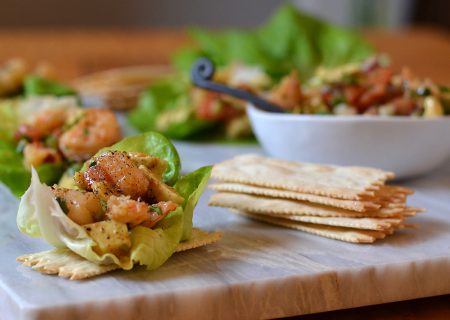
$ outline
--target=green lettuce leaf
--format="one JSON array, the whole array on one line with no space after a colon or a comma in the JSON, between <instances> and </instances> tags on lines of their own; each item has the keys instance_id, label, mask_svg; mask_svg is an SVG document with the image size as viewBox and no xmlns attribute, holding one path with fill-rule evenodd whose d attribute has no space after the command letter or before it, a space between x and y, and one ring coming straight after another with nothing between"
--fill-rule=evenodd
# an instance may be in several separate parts
<instances>
[{"instance_id":1,"label":"green lettuce leaf","mask_svg":"<svg viewBox=\"0 0 450 320\"><path fill-rule=\"evenodd\" d=\"M7 186L14 195L18 197L22 195L28 187L30 183L31 177L30 171L23 166L23 159L21 155L17 153L13 145L0 140L0 181ZM45 164L38 167L37 171L42 181L48 184L52 184L57 182L63 171L62 165L50 164Z\"/></svg>"},{"instance_id":2,"label":"green lettuce leaf","mask_svg":"<svg viewBox=\"0 0 450 320\"><path fill-rule=\"evenodd\" d=\"M140 130L145 131L149 128L155 128L157 119L159 113L165 110L171 109L175 107L178 98L186 91L183 85L182 85L173 79L169 80L165 79L157 82L141 94L138 104L137 111L131 112L128 119L131 124Z\"/></svg>"},{"instance_id":3,"label":"green lettuce leaf","mask_svg":"<svg viewBox=\"0 0 450 320\"><path fill-rule=\"evenodd\" d=\"M177 246L181 240L183 228L183 209L180 207L168 215L164 220L159 223L157 229L151 229L139 226L133 229L130 236L131 236L132 247L131 252L131 259L135 264L145 265L148 270L153 270L159 267L174 253Z\"/></svg>"},{"instance_id":4,"label":"green lettuce leaf","mask_svg":"<svg viewBox=\"0 0 450 320\"><path fill-rule=\"evenodd\" d=\"M0 101L0 119L3 121L0 121L0 141L4 141L11 142L14 140L14 135L16 131L19 124L18 122L17 109L16 111L17 99L7 99Z\"/></svg>"},{"instance_id":5,"label":"green lettuce leaf","mask_svg":"<svg viewBox=\"0 0 450 320\"><path fill-rule=\"evenodd\" d=\"M98 255L93 249L95 243L81 226L72 221L63 211L53 195L50 187L40 182L39 177L36 171L32 170L32 183L22 198L19 207L17 218L17 224L20 231L33 237L42 237L50 244L58 248L67 248L90 261L100 264L115 264L126 270L131 269L134 264L144 265L150 270L158 268L174 253L177 246L181 241L189 239L192 227L193 210L207 183L212 167L203 167L179 179L175 185L176 190L185 198L184 203L166 217L153 229L142 227L136 227L131 231L130 236L132 245L129 256L120 258L112 254ZM142 151L142 144L136 143L135 145L139 150L134 149L126 151ZM139 137L145 138L145 134Z\"/></svg>"},{"instance_id":6,"label":"green lettuce leaf","mask_svg":"<svg viewBox=\"0 0 450 320\"><path fill-rule=\"evenodd\" d=\"M174 58L174 64L183 67L183 71L187 71L193 61L200 56L207 56L220 66L225 66L237 61L250 65L259 65L275 80L279 80L282 76L287 74L293 69L299 70L302 79L308 79L319 65L334 66L351 62L360 61L373 54L373 48L365 39L356 32L330 24L318 19L299 12L294 6L288 4L283 6L271 17L267 23L256 29L248 31L232 30L221 32L206 31L197 28L191 29L190 34L194 39L199 47L185 50Z\"/></svg>"},{"instance_id":7,"label":"green lettuce leaf","mask_svg":"<svg viewBox=\"0 0 450 320\"><path fill-rule=\"evenodd\" d=\"M192 138L210 130L214 125L214 123L197 119L193 113L193 108L190 104L188 93L189 87L186 82L178 79L166 79L155 83L148 89L142 93L138 103L138 107L128 115L128 120L131 125L141 131L157 131L168 137L175 139L183 139Z\"/></svg>"},{"instance_id":8,"label":"green lettuce leaf","mask_svg":"<svg viewBox=\"0 0 450 320\"><path fill-rule=\"evenodd\" d=\"M183 205L184 211L184 217L183 226L182 241L188 240L191 236L192 226L193 213L194 209L197 204L199 199L207 185L212 170L212 166L205 166L194 171L181 178L175 185L174 187L177 191L185 200Z\"/></svg>"},{"instance_id":9,"label":"green lettuce leaf","mask_svg":"<svg viewBox=\"0 0 450 320\"><path fill-rule=\"evenodd\" d=\"M31 96L41 95L64 96L69 96L76 95L76 92L72 88L68 86L55 81L50 80L34 75L28 75L24 81L24 93L26 97Z\"/></svg>"}]
</instances>

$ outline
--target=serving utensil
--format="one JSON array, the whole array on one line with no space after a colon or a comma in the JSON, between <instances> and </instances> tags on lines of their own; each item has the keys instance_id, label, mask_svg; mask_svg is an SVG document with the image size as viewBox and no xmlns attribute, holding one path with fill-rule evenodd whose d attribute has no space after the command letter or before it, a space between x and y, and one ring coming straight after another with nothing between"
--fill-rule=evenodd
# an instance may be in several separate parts
<instances>
[{"instance_id":1,"label":"serving utensil","mask_svg":"<svg viewBox=\"0 0 450 320\"><path fill-rule=\"evenodd\" d=\"M215 65L209 58L201 57L195 61L191 69L191 77L192 83L198 87L208 90L229 95L246 101L252 104L256 107L264 111L276 113L286 113L286 111L279 106L268 101L258 96L246 91L230 87L212 80L215 72Z\"/></svg>"}]
</instances>

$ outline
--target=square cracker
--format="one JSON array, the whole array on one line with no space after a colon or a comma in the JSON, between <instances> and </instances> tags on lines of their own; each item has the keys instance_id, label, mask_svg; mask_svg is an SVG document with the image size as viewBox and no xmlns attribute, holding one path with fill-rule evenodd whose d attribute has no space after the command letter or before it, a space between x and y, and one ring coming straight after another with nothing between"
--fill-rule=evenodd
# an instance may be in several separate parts
<instances>
[{"instance_id":1,"label":"square cracker","mask_svg":"<svg viewBox=\"0 0 450 320\"><path fill-rule=\"evenodd\" d=\"M38 271L45 274L55 274L61 277L69 278L71 280L81 280L103 274L121 268L115 264L105 265L100 265L87 260L66 248L57 248L51 250L24 255L17 258L17 261ZM193 227L191 238L187 241L178 244L175 252L180 252L214 243L220 239L223 233L218 232L207 232Z\"/></svg>"},{"instance_id":2,"label":"square cracker","mask_svg":"<svg viewBox=\"0 0 450 320\"><path fill-rule=\"evenodd\" d=\"M405 218L359 218L337 217L328 217L306 216L294 216L290 215L288 216L267 216L269 217L278 218L293 221L304 222L304 223L324 225L339 227L343 227L357 229L370 230L374 230L383 231L392 229L397 227L401 225Z\"/></svg>"},{"instance_id":3,"label":"square cracker","mask_svg":"<svg viewBox=\"0 0 450 320\"><path fill-rule=\"evenodd\" d=\"M374 201L367 201L351 200L339 199L323 196L298 192L276 189L268 188L237 183L215 183L208 186L215 191L224 192L241 193L260 196L275 198L287 199L305 201L312 203L325 205L359 212L378 209L382 206Z\"/></svg>"},{"instance_id":4,"label":"square cracker","mask_svg":"<svg viewBox=\"0 0 450 320\"><path fill-rule=\"evenodd\" d=\"M271 217L257 215L243 212L238 213L255 220L265 222L271 224L294 229L317 235L337 240L354 243L372 243L379 239L384 239L389 234L393 234L393 228L385 231L363 230L341 227L311 224Z\"/></svg>"},{"instance_id":5,"label":"square cracker","mask_svg":"<svg viewBox=\"0 0 450 320\"><path fill-rule=\"evenodd\" d=\"M221 192L240 193L261 196L275 198L305 201L312 203L319 204L360 212L373 211L380 208L406 208L406 196L403 194L395 193L395 191L391 189L393 193L388 193L386 189L389 186L381 186L379 190L375 191L375 196L359 200L353 200L339 199L330 197L297 192L249 185L237 183L222 182L208 185L210 189Z\"/></svg>"},{"instance_id":6,"label":"square cracker","mask_svg":"<svg viewBox=\"0 0 450 320\"><path fill-rule=\"evenodd\" d=\"M120 267L114 264L106 265L101 265L91 262L76 254L69 249L65 248L59 248L50 250L21 256L16 259L26 266L33 267L31 268L45 274L56 274L61 277L69 278L71 280L80 280L103 274L113 270L119 269Z\"/></svg>"},{"instance_id":7,"label":"square cracker","mask_svg":"<svg viewBox=\"0 0 450 320\"><path fill-rule=\"evenodd\" d=\"M216 206L228 208L251 213L269 215L290 215L311 216L334 217L391 217L400 215L407 209L399 208L383 208L374 211L360 212L353 211L321 205L293 200L270 198L245 194L223 192L214 194L210 198L208 204L211 206Z\"/></svg>"},{"instance_id":8,"label":"square cracker","mask_svg":"<svg viewBox=\"0 0 450 320\"><path fill-rule=\"evenodd\" d=\"M191 237L189 240L179 243L175 251L176 252L180 252L200 247L208 245L218 241L222 236L222 232L208 232L197 228L193 228L192 231Z\"/></svg>"},{"instance_id":9,"label":"square cracker","mask_svg":"<svg viewBox=\"0 0 450 320\"><path fill-rule=\"evenodd\" d=\"M362 196L373 196L373 190L377 190L386 180L394 177L393 173L371 168L359 167L344 167L314 164L272 159L256 155L242 155L215 165L212 171L212 177L222 182L233 182L277 189L320 195L343 199L357 200Z\"/></svg>"}]
</instances>

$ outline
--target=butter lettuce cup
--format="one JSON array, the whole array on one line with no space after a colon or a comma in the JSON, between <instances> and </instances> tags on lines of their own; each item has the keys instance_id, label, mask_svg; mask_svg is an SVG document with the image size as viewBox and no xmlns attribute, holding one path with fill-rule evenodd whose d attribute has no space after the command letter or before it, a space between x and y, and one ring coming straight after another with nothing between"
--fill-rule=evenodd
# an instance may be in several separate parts
<instances>
[{"instance_id":1,"label":"butter lettuce cup","mask_svg":"<svg viewBox=\"0 0 450 320\"><path fill-rule=\"evenodd\" d=\"M207 166L180 177L181 162L176 149L168 139L157 133L151 132L127 138L110 147L102 149L93 157L84 163L83 167L71 178L66 177L60 185L48 186L40 182L37 172L33 169L31 185L21 199L17 217L17 224L21 232L33 237L41 237L58 250L67 249L95 265L106 265L127 270L132 269L134 265L144 265L149 271L158 268L175 252L180 245L190 240L192 232L192 221L194 209L208 181L212 168Z\"/></svg>"}]
</instances>

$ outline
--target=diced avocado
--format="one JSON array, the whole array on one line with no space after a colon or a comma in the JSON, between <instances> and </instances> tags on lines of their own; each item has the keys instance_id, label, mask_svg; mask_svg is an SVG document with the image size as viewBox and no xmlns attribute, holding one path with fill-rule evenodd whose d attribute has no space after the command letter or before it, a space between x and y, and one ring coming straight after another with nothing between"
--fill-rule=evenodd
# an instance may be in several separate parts
<instances>
[{"instance_id":1,"label":"diced avocado","mask_svg":"<svg viewBox=\"0 0 450 320\"><path fill-rule=\"evenodd\" d=\"M97 244L94 250L99 254L111 253L117 256L122 256L127 254L131 247L131 242L126 224L114 221L115 220L107 220L85 225L83 226L89 235Z\"/></svg>"}]
</instances>

